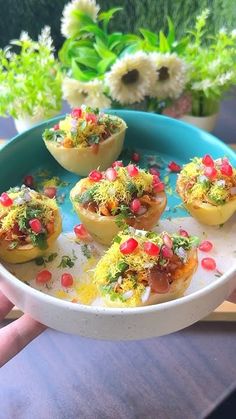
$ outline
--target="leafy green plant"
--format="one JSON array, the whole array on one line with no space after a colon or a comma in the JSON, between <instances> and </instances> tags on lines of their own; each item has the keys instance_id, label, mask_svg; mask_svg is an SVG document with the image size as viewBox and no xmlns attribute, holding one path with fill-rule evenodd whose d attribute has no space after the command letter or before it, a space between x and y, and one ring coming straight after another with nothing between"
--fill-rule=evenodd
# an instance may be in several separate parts
<instances>
[{"instance_id":1,"label":"leafy green plant","mask_svg":"<svg viewBox=\"0 0 236 419\"><path fill-rule=\"evenodd\" d=\"M45 27L40 34L37 42L32 40L25 31L21 34L20 39L11 41L10 45L4 49L0 49L0 116L10 116L17 118L27 115L42 117L50 116L53 111L58 111L61 106L61 75L58 62L53 55L53 51L52 40L50 36L50 27Z\"/></svg>"}]
</instances>

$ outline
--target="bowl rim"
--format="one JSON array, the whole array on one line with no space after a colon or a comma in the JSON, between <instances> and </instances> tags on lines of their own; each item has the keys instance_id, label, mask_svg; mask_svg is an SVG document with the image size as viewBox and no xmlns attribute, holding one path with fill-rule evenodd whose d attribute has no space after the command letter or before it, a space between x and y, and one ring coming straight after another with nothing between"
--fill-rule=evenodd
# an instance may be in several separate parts
<instances>
[{"instance_id":1,"label":"bowl rim","mask_svg":"<svg viewBox=\"0 0 236 419\"><path fill-rule=\"evenodd\" d=\"M1 275L22 291L39 300L58 307L88 314L115 315L126 315L130 316L138 314L143 314L143 315L164 309L166 309L192 302L210 293L228 281L234 274L236 277L236 264L213 283L209 284L198 290L188 295L185 295L173 300L152 305L122 308L116 307L103 307L80 304L81 303L73 303L44 293L28 285L16 277L0 263L0 282L5 279L1 279ZM103 111L105 112L124 115L135 114L137 116L153 119L153 118L162 119L173 125L179 125L201 134L205 141L212 144L213 143L221 146L232 158L236 159L236 153L226 144L221 140L213 135L198 128L177 119L174 119L164 115L149 113L141 111L121 109L107 109ZM53 124L63 117L67 114L61 114L53 118L40 122L29 129L15 136L1 147L0 153L9 148L13 142L21 141L21 137L28 133L34 132L38 128L44 127L48 124Z\"/></svg>"}]
</instances>

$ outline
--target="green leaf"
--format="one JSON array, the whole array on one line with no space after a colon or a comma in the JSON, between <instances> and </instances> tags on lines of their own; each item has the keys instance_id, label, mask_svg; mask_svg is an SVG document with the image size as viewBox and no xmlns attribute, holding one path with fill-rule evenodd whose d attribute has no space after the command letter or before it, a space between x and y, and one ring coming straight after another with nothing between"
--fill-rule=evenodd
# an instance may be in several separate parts
<instances>
[{"instance_id":1,"label":"green leaf","mask_svg":"<svg viewBox=\"0 0 236 419\"><path fill-rule=\"evenodd\" d=\"M162 32L164 31L160 31L159 34L159 46L160 52L165 53L170 51L170 47L169 46L168 41L164 33Z\"/></svg>"},{"instance_id":2,"label":"green leaf","mask_svg":"<svg viewBox=\"0 0 236 419\"><path fill-rule=\"evenodd\" d=\"M116 54L115 54L107 48L105 44L98 39L96 43L95 42L94 47L97 52L102 59L112 58L116 59L117 58Z\"/></svg>"},{"instance_id":3,"label":"green leaf","mask_svg":"<svg viewBox=\"0 0 236 419\"><path fill-rule=\"evenodd\" d=\"M97 73L93 71L89 70L84 70L86 71L81 70L79 64L76 59L72 59L72 69L73 77L78 80L86 82L89 81L97 76Z\"/></svg>"},{"instance_id":4,"label":"green leaf","mask_svg":"<svg viewBox=\"0 0 236 419\"><path fill-rule=\"evenodd\" d=\"M102 21L106 21L108 23L111 19L112 17L113 19L114 14L118 12L118 11L122 11L124 9L121 7L114 7L116 8L112 8L105 12L100 13L98 17L98 20Z\"/></svg>"},{"instance_id":5,"label":"green leaf","mask_svg":"<svg viewBox=\"0 0 236 419\"><path fill-rule=\"evenodd\" d=\"M167 15L168 27L168 33L167 40L169 45L171 46L175 40L175 30L174 25L170 17L168 16Z\"/></svg>"},{"instance_id":6,"label":"green leaf","mask_svg":"<svg viewBox=\"0 0 236 419\"><path fill-rule=\"evenodd\" d=\"M96 69L97 65L99 61L99 57L95 50L94 49L86 47L82 47L78 48L78 54L76 57L76 62L77 62L93 69Z\"/></svg>"},{"instance_id":7,"label":"green leaf","mask_svg":"<svg viewBox=\"0 0 236 419\"><path fill-rule=\"evenodd\" d=\"M108 68L112 66L112 65L116 60L116 56L114 57L106 58L100 61L97 66L97 70L99 73L100 74L104 74L107 70Z\"/></svg>"},{"instance_id":8,"label":"green leaf","mask_svg":"<svg viewBox=\"0 0 236 419\"><path fill-rule=\"evenodd\" d=\"M71 13L78 19L78 24L83 25L93 25L94 23L94 21L85 13L80 10L75 10Z\"/></svg>"},{"instance_id":9,"label":"green leaf","mask_svg":"<svg viewBox=\"0 0 236 419\"><path fill-rule=\"evenodd\" d=\"M139 29L139 30L143 36L145 40L149 43L154 46L157 46L158 40L158 35L151 31L144 29Z\"/></svg>"},{"instance_id":10,"label":"green leaf","mask_svg":"<svg viewBox=\"0 0 236 419\"><path fill-rule=\"evenodd\" d=\"M107 36L101 28L100 28L95 24L90 24L92 25L87 25L82 28L78 33L78 35L80 35L86 33L91 33L95 35L97 37L105 44L107 44Z\"/></svg>"}]
</instances>

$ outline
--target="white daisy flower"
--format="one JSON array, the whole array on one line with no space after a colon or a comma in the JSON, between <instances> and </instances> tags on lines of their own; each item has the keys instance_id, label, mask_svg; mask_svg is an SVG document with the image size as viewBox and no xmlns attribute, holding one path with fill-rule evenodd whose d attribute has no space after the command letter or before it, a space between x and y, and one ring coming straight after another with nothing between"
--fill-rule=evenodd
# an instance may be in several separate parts
<instances>
[{"instance_id":1,"label":"white daisy flower","mask_svg":"<svg viewBox=\"0 0 236 419\"><path fill-rule=\"evenodd\" d=\"M156 70L157 78L156 84L150 93L150 95L159 99L174 98L178 98L183 91L186 83L186 78L187 66L185 62L181 59L174 53L170 54L170 53L163 54L159 53L152 53L150 55Z\"/></svg>"},{"instance_id":2,"label":"white daisy flower","mask_svg":"<svg viewBox=\"0 0 236 419\"><path fill-rule=\"evenodd\" d=\"M98 12L101 8L97 5L95 0L73 0L64 6L61 22L61 33L67 38L72 37L80 28L79 19L72 13L78 10L84 13L90 17L94 21L96 21Z\"/></svg>"},{"instance_id":3,"label":"white daisy flower","mask_svg":"<svg viewBox=\"0 0 236 419\"><path fill-rule=\"evenodd\" d=\"M79 107L83 104L90 107L102 109L110 107L111 103L110 99L103 93L104 86L102 81L97 79L88 82L84 82L73 79L67 77L63 81L62 86L63 98L67 100L71 107Z\"/></svg>"},{"instance_id":4,"label":"white daisy flower","mask_svg":"<svg viewBox=\"0 0 236 419\"><path fill-rule=\"evenodd\" d=\"M131 104L142 101L145 96L149 94L151 87L156 82L156 75L154 66L149 56L143 52L140 51L133 54L126 55L122 58L118 59L113 65L110 71L105 75L105 82L109 89L110 94L112 98L122 104Z\"/></svg>"}]
</instances>

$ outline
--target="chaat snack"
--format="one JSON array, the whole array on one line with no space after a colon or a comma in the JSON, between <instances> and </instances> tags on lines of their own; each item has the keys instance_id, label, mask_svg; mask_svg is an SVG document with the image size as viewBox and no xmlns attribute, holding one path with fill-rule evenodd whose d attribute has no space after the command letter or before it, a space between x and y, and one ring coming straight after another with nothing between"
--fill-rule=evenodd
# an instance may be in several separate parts
<instances>
[{"instance_id":1,"label":"chaat snack","mask_svg":"<svg viewBox=\"0 0 236 419\"><path fill-rule=\"evenodd\" d=\"M99 167L104 170L111 165L113 161L117 159L122 150L126 129L127 127L125 122L117 116L100 113L98 109L94 110L88 107L83 106L80 108L76 108L62 120L52 128L46 129L43 134L43 140L48 150L61 166L67 170L78 175L87 176L90 171Z\"/></svg>"},{"instance_id":2,"label":"chaat snack","mask_svg":"<svg viewBox=\"0 0 236 419\"><path fill-rule=\"evenodd\" d=\"M61 232L61 216L55 200L47 197L23 185L21 188L17 187L9 189L7 192L3 192L0 196L0 258L6 262L15 263L21 263L29 261L43 255L55 241Z\"/></svg>"},{"instance_id":3,"label":"chaat snack","mask_svg":"<svg viewBox=\"0 0 236 419\"><path fill-rule=\"evenodd\" d=\"M221 158L214 160L208 154L201 158L195 157L190 163L184 166L178 176L177 183L177 191L182 199L186 208L192 216L202 223L209 225L219 225L225 223L233 214L236 210L236 170L232 167L227 158Z\"/></svg>"},{"instance_id":4,"label":"chaat snack","mask_svg":"<svg viewBox=\"0 0 236 419\"><path fill-rule=\"evenodd\" d=\"M70 198L75 209L81 221L95 240L103 244L110 244L112 240L125 223L135 228L147 230L151 229L155 226L166 206L166 195L164 191L164 185L160 180L157 175L153 175L147 171L139 168L133 163L124 168L122 162L115 162L112 167L108 168L104 173L97 170L92 171L87 178L80 180L71 191Z\"/></svg>"},{"instance_id":5,"label":"chaat snack","mask_svg":"<svg viewBox=\"0 0 236 419\"><path fill-rule=\"evenodd\" d=\"M149 232L141 231L130 228L125 231L119 233L111 246L97 264L93 276L93 281L97 286L102 299L107 306L114 307L134 307L159 303L177 298L183 295L190 283L192 276L196 269L198 264L196 247L199 240L195 237L185 237L175 234Z\"/></svg>"}]
</instances>

